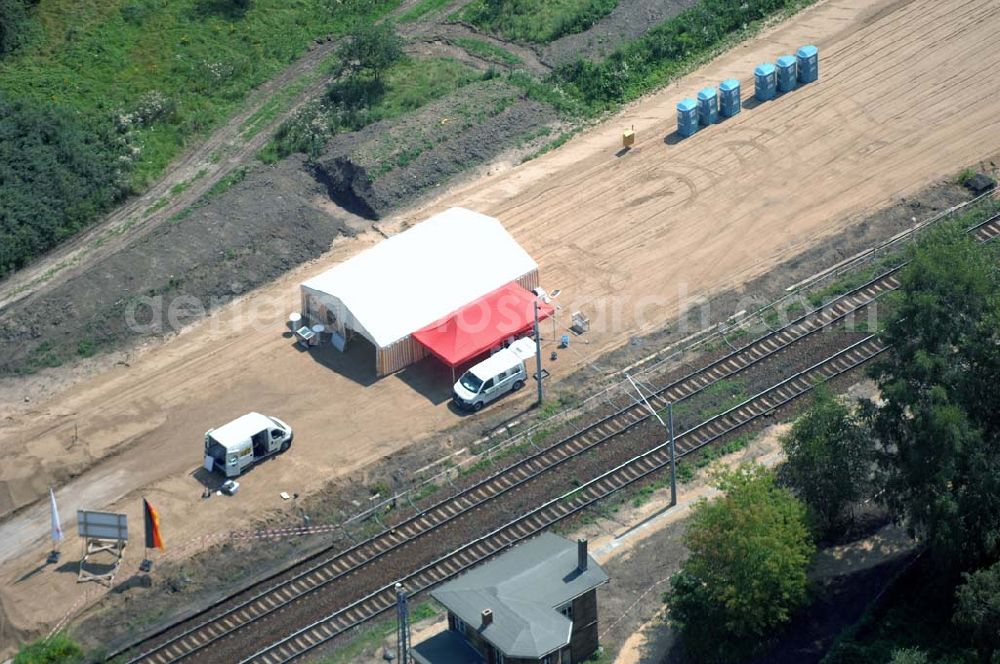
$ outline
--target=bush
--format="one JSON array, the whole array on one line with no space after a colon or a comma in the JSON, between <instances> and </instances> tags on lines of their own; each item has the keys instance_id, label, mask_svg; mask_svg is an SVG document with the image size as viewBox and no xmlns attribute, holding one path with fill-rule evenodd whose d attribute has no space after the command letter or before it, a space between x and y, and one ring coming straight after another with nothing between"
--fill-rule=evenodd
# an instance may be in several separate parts
<instances>
[{"instance_id":1,"label":"bush","mask_svg":"<svg viewBox=\"0 0 1000 664\"><path fill-rule=\"evenodd\" d=\"M25 45L30 39L35 27L33 22L28 13L28 4L35 4L36 0L27 2L23 0L0 0L0 56L10 53Z\"/></svg>"},{"instance_id":2,"label":"bush","mask_svg":"<svg viewBox=\"0 0 1000 664\"><path fill-rule=\"evenodd\" d=\"M126 138L108 129L102 131L94 129L67 112L51 107L23 102L12 102L0 93L0 227L0 276L25 264L30 260L88 224L123 196L131 154Z\"/></svg>"},{"instance_id":3,"label":"bush","mask_svg":"<svg viewBox=\"0 0 1000 664\"><path fill-rule=\"evenodd\" d=\"M39 640L24 646L13 659L13 664L71 664L82 661L83 652L79 645L64 634L58 633L49 638Z\"/></svg>"},{"instance_id":4,"label":"bush","mask_svg":"<svg viewBox=\"0 0 1000 664\"><path fill-rule=\"evenodd\" d=\"M618 0L548 0L544 3L533 0L478 0L469 4L461 14L462 18L486 31L500 34L511 40L544 43L554 40L566 35L583 32L612 11L618 5Z\"/></svg>"},{"instance_id":5,"label":"bush","mask_svg":"<svg viewBox=\"0 0 1000 664\"><path fill-rule=\"evenodd\" d=\"M728 0L703 0L696 6L688 9L653 29L642 37L618 49L602 62L596 63L582 59L559 68L554 74L554 79L567 85L593 110L601 110L635 97L679 71L684 64L718 46L727 37L772 14L796 5L800 0L748 0L738 3Z\"/></svg>"}]
</instances>

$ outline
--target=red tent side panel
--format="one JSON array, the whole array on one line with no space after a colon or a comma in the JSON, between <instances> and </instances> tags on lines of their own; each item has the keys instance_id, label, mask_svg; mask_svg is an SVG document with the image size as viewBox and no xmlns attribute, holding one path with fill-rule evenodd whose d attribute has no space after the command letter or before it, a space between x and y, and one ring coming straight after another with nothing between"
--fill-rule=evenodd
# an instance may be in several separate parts
<instances>
[{"instance_id":1,"label":"red tent side panel","mask_svg":"<svg viewBox=\"0 0 1000 664\"><path fill-rule=\"evenodd\" d=\"M533 328L534 316L533 305L536 295L517 283L513 282L472 302L445 318L414 333L414 337L433 354L446 364L455 367L497 346L508 337L522 334ZM552 316L553 307L539 301L539 320Z\"/></svg>"}]
</instances>

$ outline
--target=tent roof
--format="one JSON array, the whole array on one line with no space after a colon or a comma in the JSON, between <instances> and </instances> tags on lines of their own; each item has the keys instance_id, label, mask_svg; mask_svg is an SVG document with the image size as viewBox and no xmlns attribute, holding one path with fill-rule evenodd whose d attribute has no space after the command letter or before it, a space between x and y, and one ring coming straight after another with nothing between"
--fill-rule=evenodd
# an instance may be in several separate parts
<instances>
[{"instance_id":1,"label":"tent roof","mask_svg":"<svg viewBox=\"0 0 1000 664\"><path fill-rule=\"evenodd\" d=\"M537 269L537 264L503 227L497 219L462 208L452 208L388 239L302 284L303 289L338 299L356 324L354 328L380 347L385 347L454 312L464 305Z\"/></svg>"},{"instance_id":2,"label":"tent roof","mask_svg":"<svg viewBox=\"0 0 1000 664\"><path fill-rule=\"evenodd\" d=\"M414 337L437 357L450 366L454 367L495 347L506 338L519 335L532 327L534 319L533 303L536 298L535 294L515 282L506 285L463 306L446 317L414 333ZM539 318L544 319L553 313L552 305L539 302Z\"/></svg>"}]
</instances>

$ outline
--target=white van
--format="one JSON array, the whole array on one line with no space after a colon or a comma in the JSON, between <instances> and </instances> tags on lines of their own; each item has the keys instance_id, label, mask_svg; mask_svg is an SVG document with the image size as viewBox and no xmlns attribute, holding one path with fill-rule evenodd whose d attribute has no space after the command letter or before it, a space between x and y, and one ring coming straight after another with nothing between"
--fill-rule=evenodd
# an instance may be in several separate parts
<instances>
[{"instance_id":1,"label":"white van","mask_svg":"<svg viewBox=\"0 0 1000 664\"><path fill-rule=\"evenodd\" d=\"M204 467L208 470L217 470L229 478L236 477L248 467L266 457L285 451L290 447L293 437L292 429L283 421L257 413L248 413L218 428L207 431L205 435L205 462Z\"/></svg>"},{"instance_id":2,"label":"white van","mask_svg":"<svg viewBox=\"0 0 1000 664\"><path fill-rule=\"evenodd\" d=\"M487 359L474 366L461 376L453 388L453 401L459 407L466 410L478 411L486 404L511 391L517 391L524 386L527 376L524 361L535 354L535 341L524 337L512 343L509 347L500 350Z\"/></svg>"}]
</instances>

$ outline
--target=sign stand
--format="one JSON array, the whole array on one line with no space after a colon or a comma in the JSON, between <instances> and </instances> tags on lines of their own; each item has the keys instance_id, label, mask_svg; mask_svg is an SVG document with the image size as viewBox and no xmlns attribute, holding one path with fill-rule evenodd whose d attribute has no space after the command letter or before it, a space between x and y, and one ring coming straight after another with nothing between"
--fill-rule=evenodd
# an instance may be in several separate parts
<instances>
[{"instance_id":1,"label":"sign stand","mask_svg":"<svg viewBox=\"0 0 1000 664\"><path fill-rule=\"evenodd\" d=\"M124 549L128 541L127 515L123 514L78 510L78 532L84 540L84 552L80 562L78 582L95 581L109 587L121 566ZM112 561L99 563L89 559L98 554L110 554ZM98 572L87 569L88 563L93 566L100 565L102 571Z\"/></svg>"},{"instance_id":2,"label":"sign stand","mask_svg":"<svg viewBox=\"0 0 1000 664\"><path fill-rule=\"evenodd\" d=\"M86 538L84 548L85 552L80 562L80 568L78 582L95 581L109 587L121 565L123 554L127 541L123 540L106 540L95 538ZM85 569L89 557L95 554L108 552L114 557L109 570L103 573L93 573Z\"/></svg>"}]
</instances>

